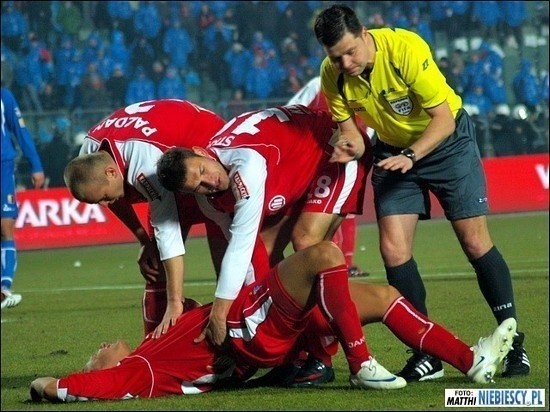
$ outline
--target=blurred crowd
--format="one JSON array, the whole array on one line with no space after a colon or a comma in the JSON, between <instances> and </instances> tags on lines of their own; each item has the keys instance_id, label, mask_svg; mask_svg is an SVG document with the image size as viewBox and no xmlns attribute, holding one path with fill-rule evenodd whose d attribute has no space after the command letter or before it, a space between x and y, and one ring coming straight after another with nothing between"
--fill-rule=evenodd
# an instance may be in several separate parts
<instances>
[{"instance_id":1,"label":"blurred crowd","mask_svg":"<svg viewBox=\"0 0 550 412\"><path fill-rule=\"evenodd\" d=\"M317 75L324 53L311 31L314 15L335 1L3 1L1 19L2 82L14 91L25 113L66 112L105 109L105 114L119 107L140 101L161 98L188 99L215 109L223 109L223 117L231 117L249 108L245 102L275 99L285 102L313 77ZM526 1L375 1L367 2L343 1L356 10L367 28L400 27L418 32L430 45L450 85L462 96L467 110L477 118L482 132L480 147L484 155L499 155L513 151L531 152L546 151L548 147L548 63L530 60L523 52L526 46L524 27L533 27L548 41L548 1L538 1L528 10ZM509 144L501 148L502 133L491 138L492 125L499 116L528 122L534 130L532 141L520 148ZM506 84L504 75L504 50L514 50L520 58L512 84ZM62 117L58 117L44 138L48 144L64 130ZM462 48L452 46L465 35L484 39L473 47ZM436 54L443 47L447 47L448 53Z\"/></svg>"}]
</instances>

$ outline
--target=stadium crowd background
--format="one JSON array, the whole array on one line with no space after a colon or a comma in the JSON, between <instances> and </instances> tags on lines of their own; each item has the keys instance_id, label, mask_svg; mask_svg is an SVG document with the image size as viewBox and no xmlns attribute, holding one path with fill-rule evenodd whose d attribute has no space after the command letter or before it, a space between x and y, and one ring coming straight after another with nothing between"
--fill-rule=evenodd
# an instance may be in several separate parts
<instances>
[{"instance_id":1,"label":"stadium crowd background","mask_svg":"<svg viewBox=\"0 0 550 412\"><path fill-rule=\"evenodd\" d=\"M187 99L213 110L227 119L246 111L284 103L313 77L317 75L324 53L312 32L312 23L318 11L333 3L345 3L354 8L367 28L400 27L418 32L432 47L435 59L452 87L462 96L466 110L473 116L478 127L478 143L483 157L548 152L548 118L548 65L549 1L339 1L3 1L1 19L2 82L14 92L43 161L49 187L64 186L62 174L66 162L78 153L80 140L89 128L116 108L140 101L161 98ZM25 162L20 161L17 184L23 189L28 180Z\"/></svg>"}]
</instances>

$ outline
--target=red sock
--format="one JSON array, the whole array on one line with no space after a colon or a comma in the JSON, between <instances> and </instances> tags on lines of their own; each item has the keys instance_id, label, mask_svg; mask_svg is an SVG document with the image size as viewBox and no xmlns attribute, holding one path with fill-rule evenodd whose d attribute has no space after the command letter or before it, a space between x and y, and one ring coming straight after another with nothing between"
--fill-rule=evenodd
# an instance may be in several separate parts
<instances>
[{"instance_id":1,"label":"red sock","mask_svg":"<svg viewBox=\"0 0 550 412\"><path fill-rule=\"evenodd\" d=\"M338 339L334 334L334 332L328 323L324 315L319 308L319 306L315 306L312 310L310 319L304 332L303 335L306 342L306 347L310 355L321 361L325 366L332 366L332 357L336 355L339 345Z\"/></svg>"},{"instance_id":2,"label":"red sock","mask_svg":"<svg viewBox=\"0 0 550 412\"><path fill-rule=\"evenodd\" d=\"M316 289L318 306L332 327L344 351L352 374L357 373L361 367L361 363L369 359L370 355L359 319L356 307L352 300L349 292L347 266L345 265L340 265L319 273L318 281Z\"/></svg>"},{"instance_id":3,"label":"red sock","mask_svg":"<svg viewBox=\"0 0 550 412\"><path fill-rule=\"evenodd\" d=\"M156 283L146 283L146 285L142 301L142 306L144 329L145 335L153 331L159 325L163 318L167 306L166 287L166 282L158 282Z\"/></svg>"},{"instance_id":4,"label":"red sock","mask_svg":"<svg viewBox=\"0 0 550 412\"><path fill-rule=\"evenodd\" d=\"M409 347L420 351L435 357L448 363L464 373L470 369L473 363L473 353L468 345L440 325L432 321L424 315L416 310L403 296L394 301L384 315L383 322L392 332L398 338Z\"/></svg>"},{"instance_id":5,"label":"red sock","mask_svg":"<svg viewBox=\"0 0 550 412\"><path fill-rule=\"evenodd\" d=\"M354 256L356 240L356 222L355 215L347 215L342 222L340 226L341 236L342 238L340 247L345 257L348 267L354 266Z\"/></svg>"}]
</instances>

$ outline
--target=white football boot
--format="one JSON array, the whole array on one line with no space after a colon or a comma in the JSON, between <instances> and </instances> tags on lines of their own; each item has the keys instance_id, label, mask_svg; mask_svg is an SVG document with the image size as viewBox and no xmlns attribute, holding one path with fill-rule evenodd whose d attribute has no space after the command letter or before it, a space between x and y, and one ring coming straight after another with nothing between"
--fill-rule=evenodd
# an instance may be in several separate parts
<instances>
[{"instance_id":1,"label":"white football boot","mask_svg":"<svg viewBox=\"0 0 550 412\"><path fill-rule=\"evenodd\" d=\"M349 381L353 388L387 389L397 389L405 387L407 384L406 380L391 373L381 365L372 357L369 360L362 363L360 371L354 375L350 375Z\"/></svg>"},{"instance_id":2,"label":"white football boot","mask_svg":"<svg viewBox=\"0 0 550 412\"><path fill-rule=\"evenodd\" d=\"M23 297L19 294L14 294L7 290L2 290L2 294L1 309L7 308L11 308L16 306L21 302L22 298Z\"/></svg>"},{"instance_id":3,"label":"white football boot","mask_svg":"<svg viewBox=\"0 0 550 412\"><path fill-rule=\"evenodd\" d=\"M478 343L471 348L474 354L473 366L468 370L467 375L471 381L484 384L494 382L493 378L497 368L507 354L511 350L514 336L516 332L517 324L516 320L512 318L508 318L502 322L490 336L479 339Z\"/></svg>"}]
</instances>

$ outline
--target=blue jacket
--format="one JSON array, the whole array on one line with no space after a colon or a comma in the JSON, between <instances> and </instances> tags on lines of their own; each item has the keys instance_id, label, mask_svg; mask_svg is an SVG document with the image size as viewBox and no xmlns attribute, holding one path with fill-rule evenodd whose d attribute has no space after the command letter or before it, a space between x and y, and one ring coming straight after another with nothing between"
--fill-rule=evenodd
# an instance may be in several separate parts
<instances>
[{"instance_id":1,"label":"blue jacket","mask_svg":"<svg viewBox=\"0 0 550 412\"><path fill-rule=\"evenodd\" d=\"M1 160L6 161L14 160L18 154L12 136L16 139L18 144L22 151L24 156L29 162L32 173L43 172L43 168L37 151L34 143L26 127L16 100L12 93L7 89L1 86L2 123Z\"/></svg>"}]
</instances>

